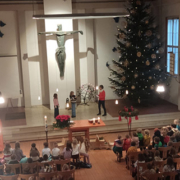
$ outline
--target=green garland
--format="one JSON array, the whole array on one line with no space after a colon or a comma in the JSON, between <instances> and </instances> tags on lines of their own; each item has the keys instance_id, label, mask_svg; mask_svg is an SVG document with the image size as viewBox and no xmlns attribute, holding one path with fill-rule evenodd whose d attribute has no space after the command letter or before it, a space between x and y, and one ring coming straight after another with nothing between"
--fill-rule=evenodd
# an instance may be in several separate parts
<instances>
[{"instance_id":1,"label":"green garland","mask_svg":"<svg viewBox=\"0 0 180 180\"><path fill-rule=\"evenodd\" d=\"M130 108L126 108L126 110L124 109L120 111L119 112L119 116L125 117L129 117L138 116L139 115L139 111L138 110L133 108L133 110Z\"/></svg>"}]
</instances>

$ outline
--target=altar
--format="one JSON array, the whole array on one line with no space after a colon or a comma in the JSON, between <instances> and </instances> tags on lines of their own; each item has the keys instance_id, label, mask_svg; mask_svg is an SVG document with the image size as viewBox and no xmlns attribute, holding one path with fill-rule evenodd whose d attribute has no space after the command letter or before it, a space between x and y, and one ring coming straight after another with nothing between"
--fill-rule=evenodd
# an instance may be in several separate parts
<instances>
[{"instance_id":1,"label":"altar","mask_svg":"<svg viewBox=\"0 0 180 180\"><path fill-rule=\"evenodd\" d=\"M73 141L72 140L72 133L75 132L85 132L85 138L89 139L89 129L92 128L97 127L101 127L106 126L105 123L101 120L103 119L100 119L100 123L97 123L97 122L94 124L90 122L88 121L90 120L81 120L75 121L75 124L69 128L68 132L68 136L69 140Z\"/></svg>"}]
</instances>

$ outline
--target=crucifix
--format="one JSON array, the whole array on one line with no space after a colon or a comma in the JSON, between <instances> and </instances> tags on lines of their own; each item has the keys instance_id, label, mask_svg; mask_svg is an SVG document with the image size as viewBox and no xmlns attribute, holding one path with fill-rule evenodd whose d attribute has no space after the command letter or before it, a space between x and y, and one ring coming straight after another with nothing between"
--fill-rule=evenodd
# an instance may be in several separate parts
<instances>
[{"instance_id":1,"label":"crucifix","mask_svg":"<svg viewBox=\"0 0 180 180\"><path fill-rule=\"evenodd\" d=\"M45 32L41 32L37 34L45 34L56 35L58 48L56 49L56 53L57 61L60 72L60 77L64 77L64 73L65 61L65 36L77 33L79 33L83 35L83 32L81 31L62 31L62 26L60 23L58 26L58 31Z\"/></svg>"}]
</instances>

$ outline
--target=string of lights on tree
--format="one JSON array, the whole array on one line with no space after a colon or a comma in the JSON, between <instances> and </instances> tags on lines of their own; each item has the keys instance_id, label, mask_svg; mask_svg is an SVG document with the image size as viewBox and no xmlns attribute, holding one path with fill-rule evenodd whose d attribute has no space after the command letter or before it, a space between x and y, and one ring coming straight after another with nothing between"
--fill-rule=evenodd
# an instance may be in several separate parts
<instances>
[{"instance_id":1,"label":"string of lights on tree","mask_svg":"<svg viewBox=\"0 0 180 180\"><path fill-rule=\"evenodd\" d=\"M140 102L144 100L150 99L156 95L157 95L156 88L158 84L164 85L168 85L166 76L160 63L164 53L164 49L162 47L161 37L158 33L158 29L155 23L155 18L151 14L151 5L144 2L144 0L131 0L128 4L127 10L130 16L124 18L123 21L120 22L123 27L122 29L117 26L118 34L116 34L118 47L112 48L113 52L117 53L120 59L117 61L113 59L111 66L107 61L106 65L110 71L110 75L109 79L111 83L111 87L116 94L121 97L124 98L128 97L130 100L134 100Z\"/></svg>"}]
</instances>

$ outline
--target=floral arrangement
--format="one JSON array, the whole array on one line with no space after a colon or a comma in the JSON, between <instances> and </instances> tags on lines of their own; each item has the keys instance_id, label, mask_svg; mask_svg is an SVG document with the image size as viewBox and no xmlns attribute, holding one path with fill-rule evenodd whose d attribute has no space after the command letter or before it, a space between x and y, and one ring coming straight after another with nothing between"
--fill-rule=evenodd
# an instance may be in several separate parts
<instances>
[{"instance_id":1,"label":"floral arrangement","mask_svg":"<svg viewBox=\"0 0 180 180\"><path fill-rule=\"evenodd\" d=\"M53 128L60 128L61 129L70 127L70 116L68 115L58 115L56 118L56 122L53 122Z\"/></svg>"}]
</instances>

